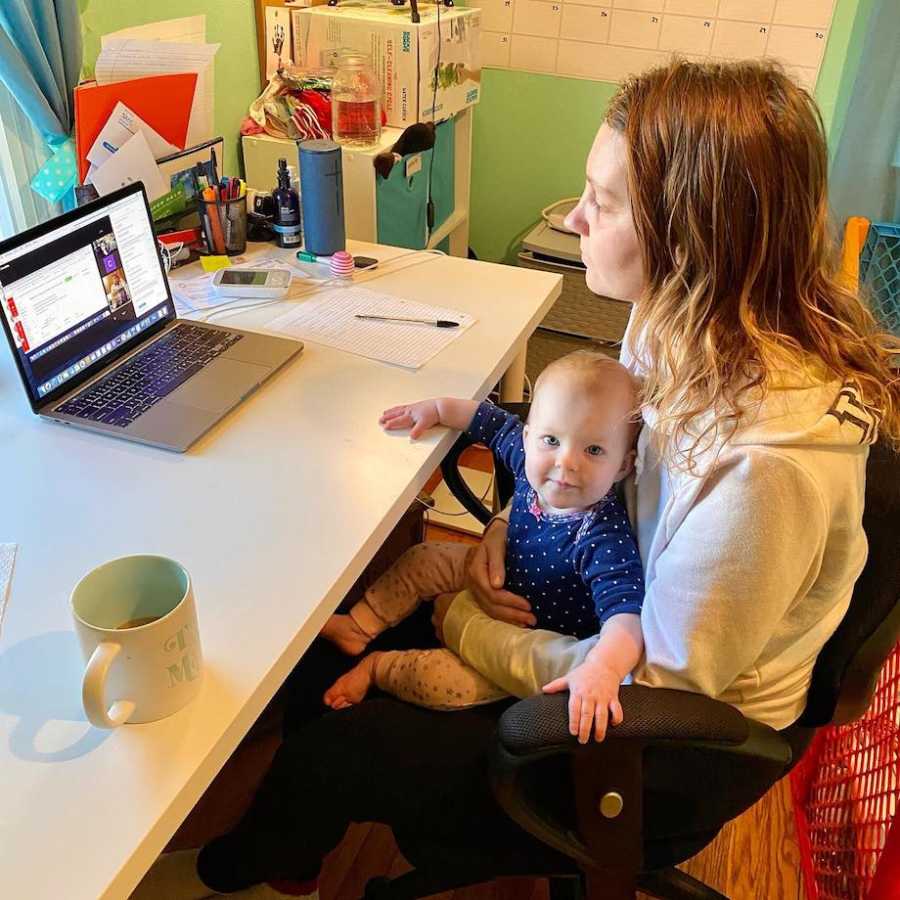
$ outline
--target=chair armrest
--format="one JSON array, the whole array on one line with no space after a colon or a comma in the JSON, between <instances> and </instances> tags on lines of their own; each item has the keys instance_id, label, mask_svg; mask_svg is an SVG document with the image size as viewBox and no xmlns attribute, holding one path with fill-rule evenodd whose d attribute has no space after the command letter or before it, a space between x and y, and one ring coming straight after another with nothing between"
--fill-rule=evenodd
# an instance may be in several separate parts
<instances>
[{"instance_id":1,"label":"chair armrest","mask_svg":"<svg viewBox=\"0 0 900 900\"><path fill-rule=\"evenodd\" d=\"M476 442L463 433L459 437L441 463L442 474L447 487L465 509L485 526L494 515L493 511L484 505L479 497L473 493L461 476L459 470L459 463L462 453ZM497 488L501 508L505 507L512 495L514 487L514 476L495 458L495 472ZM523 420L527 419L531 403L501 403L499 407Z\"/></svg>"},{"instance_id":2,"label":"chair armrest","mask_svg":"<svg viewBox=\"0 0 900 900\"><path fill-rule=\"evenodd\" d=\"M534 696L513 705L501 716L492 762L492 783L499 803L516 823L546 844L569 856L584 868L642 868L646 840L644 820L660 841L683 834L715 833L722 824L751 805L785 772L791 761L790 743L772 728L745 718L737 709L696 693L626 684L619 690L624 716L622 724L608 730L606 740L582 745L568 732L568 694ZM555 782L551 793L546 783Z\"/></svg>"},{"instance_id":3,"label":"chair armrest","mask_svg":"<svg viewBox=\"0 0 900 900\"><path fill-rule=\"evenodd\" d=\"M463 432L456 441L441 463L442 476L448 488L465 509L480 522L485 525L489 522L493 515L492 511L485 506L477 495L472 491L459 472L459 463L461 455L469 447L476 443Z\"/></svg>"},{"instance_id":4,"label":"chair armrest","mask_svg":"<svg viewBox=\"0 0 900 900\"><path fill-rule=\"evenodd\" d=\"M684 691L635 685L622 685L619 692L624 718L621 724L607 730L607 740L639 739L645 742L664 740L707 740L738 744L745 740L749 731L749 721L734 707L703 695ZM532 696L511 706L500 719L498 730L499 739L504 748L516 756L543 755L553 752L568 752L577 747L577 742L568 729L567 693Z\"/></svg>"}]
</instances>

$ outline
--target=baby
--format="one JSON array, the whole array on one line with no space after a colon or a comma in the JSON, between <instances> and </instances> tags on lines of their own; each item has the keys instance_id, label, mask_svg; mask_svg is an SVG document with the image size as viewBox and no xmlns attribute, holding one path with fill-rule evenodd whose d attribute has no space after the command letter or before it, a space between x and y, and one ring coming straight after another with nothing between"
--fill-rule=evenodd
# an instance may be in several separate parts
<instances>
[{"instance_id":1,"label":"baby","mask_svg":"<svg viewBox=\"0 0 900 900\"><path fill-rule=\"evenodd\" d=\"M379 420L386 430L409 429L414 440L435 424L466 431L474 439L487 445L516 478L507 538L506 589L527 598L538 627L582 638L601 632L582 677L593 687L592 671L605 670L606 704L617 705L617 686L638 662L642 649L638 616L643 601L643 578L637 546L625 511L613 488L630 471L634 461L636 389L632 376L621 364L597 352L577 351L550 364L537 379L528 424L489 403L447 398L428 400L387 410ZM459 543L426 542L409 549L346 615L332 615L321 633L350 655L362 653L369 641L410 614L424 598L464 589L471 546ZM454 709L491 702L508 695L447 649L372 652L327 691L323 700L337 710L362 700L372 685L411 703L441 709ZM615 617L629 613L629 628L608 627Z\"/></svg>"}]
</instances>

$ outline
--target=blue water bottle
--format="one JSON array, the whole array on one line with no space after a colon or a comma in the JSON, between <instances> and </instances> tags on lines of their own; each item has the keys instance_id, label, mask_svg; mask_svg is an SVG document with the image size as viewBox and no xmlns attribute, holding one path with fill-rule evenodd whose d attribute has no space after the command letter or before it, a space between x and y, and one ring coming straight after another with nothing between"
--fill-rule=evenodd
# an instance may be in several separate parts
<instances>
[{"instance_id":1,"label":"blue water bottle","mask_svg":"<svg viewBox=\"0 0 900 900\"><path fill-rule=\"evenodd\" d=\"M305 235L304 246L307 251L318 256L329 256L340 250L344 250L346 242L343 197L341 149L338 144L330 140L312 140L299 143L299 156L302 209Z\"/></svg>"}]
</instances>

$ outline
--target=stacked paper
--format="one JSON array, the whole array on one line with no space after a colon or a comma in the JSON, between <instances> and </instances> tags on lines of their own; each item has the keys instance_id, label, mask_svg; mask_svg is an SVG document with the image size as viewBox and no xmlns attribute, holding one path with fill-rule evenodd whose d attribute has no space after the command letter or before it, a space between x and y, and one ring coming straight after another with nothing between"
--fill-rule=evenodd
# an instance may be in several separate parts
<instances>
[{"instance_id":1,"label":"stacked paper","mask_svg":"<svg viewBox=\"0 0 900 900\"><path fill-rule=\"evenodd\" d=\"M120 100L86 155L90 166L84 181L95 186L99 194L103 195L134 181L143 181L151 202L169 191L169 185L156 164L156 160L210 139L213 135L213 61L219 45L205 42L205 16L201 15L138 26L101 37L101 51L94 66L98 85L106 85L150 76L191 73L196 74L196 84L184 142L179 146L166 140L152 126Z\"/></svg>"},{"instance_id":2,"label":"stacked paper","mask_svg":"<svg viewBox=\"0 0 900 900\"><path fill-rule=\"evenodd\" d=\"M152 75L193 72L197 74L197 85L187 133L187 146L198 144L213 137L214 88L213 79L213 62L220 45L205 43L205 15L200 15L150 24L126 29L101 37L101 50L95 65L95 76L100 85Z\"/></svg>"}]
</instances>

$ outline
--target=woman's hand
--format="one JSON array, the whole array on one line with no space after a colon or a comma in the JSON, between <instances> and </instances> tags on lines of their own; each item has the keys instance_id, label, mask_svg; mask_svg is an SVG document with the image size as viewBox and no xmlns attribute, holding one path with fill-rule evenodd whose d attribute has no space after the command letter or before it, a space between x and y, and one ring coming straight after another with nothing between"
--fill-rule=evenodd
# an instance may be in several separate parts
<instances>
[{"instance_id":1,"label":"woman's hand","mask_svg":"<svg viewBox=\"0 0 900 900\"><path fill-rule=\"evenodd\" d=\"M410 428L410 438L415 440L433 426L440 424L441 420L437 400L430 399L411 404L393 407L383 412L379 419L379 423L388 431L405 429Z\"/></svg>"},{"instance_id":2,"label":"woman's hand","mask_svg":"<svg viewBox=\"0 0 900 900\"><path fill-rule=\"evenodd\" d=\"M607 724L618 725L623 721L623 713L618 698L620 679L612 667L587 661L573 669L566 675L543 686L544 693L557 693L568 689L570 693L568 708L570 733L578 738L579 743L587 744L592 731L597 742L602 742L606 736Z\"/></svg>"},{"instance_id":3,"label":"woman's hand","mask_svg":"<svg viewBox=\"0 0 900 900\"><path fill-rule=\"evenodd\" d=\"M496 519L488 528L472 555L469 567L467 585L483 611L492 618L522 627L533 626L536 622L529 603L523 597L502 589L505 581L505 565L507 525L502 519Z\"/></svg>"}]
</instances>

